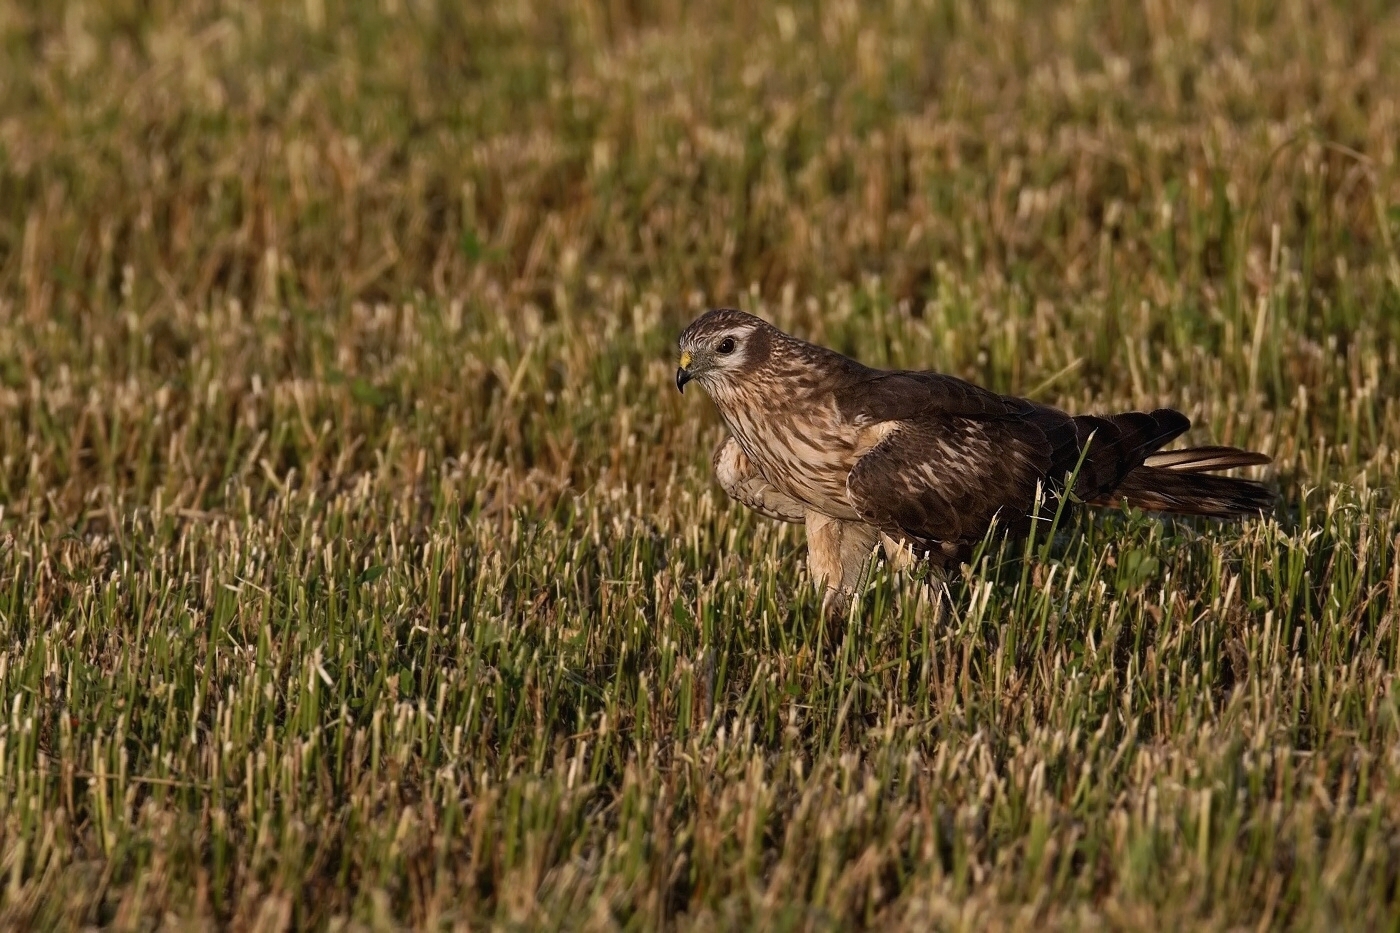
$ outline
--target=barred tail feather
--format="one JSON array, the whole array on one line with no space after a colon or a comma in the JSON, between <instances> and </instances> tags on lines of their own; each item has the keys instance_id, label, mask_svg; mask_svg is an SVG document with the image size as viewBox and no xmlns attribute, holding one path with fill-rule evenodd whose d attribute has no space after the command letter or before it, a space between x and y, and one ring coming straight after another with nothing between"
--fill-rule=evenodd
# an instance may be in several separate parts
<instances>
[{"instance_id":1,"label":"barred tail feather","mask_svg":"<svg viewBox=\"0 0 1400 933\"><path fill-rule=\"evenodd\" d=\"M1271 459L1259 453L1226 447L1201 447L1155 454L1147 458L1145 464L1129 472L1112 492L1092 500L1092 504L1110 506L1126 503L1145 510L1226 519L1257 515L1272 509L1274 494L1260 483L1245 479L1213 475L1207 471L1263 464Z\"/></svg>"},{"instance_id":2,"label":"barred tail feather","mask_svg":"<svg viewBox=\"0 0 1400 933\"><path fill-rule=\"evenodd\" d=\"M1268 464L1272 459L1266 454L1225 446L1205 446L1178 450L1158 452L1147 457L1143 464L1148 467L1168 469L1175 472L1192 473L1210 472L1241 467Z\"/></svg>"}]
</instances>

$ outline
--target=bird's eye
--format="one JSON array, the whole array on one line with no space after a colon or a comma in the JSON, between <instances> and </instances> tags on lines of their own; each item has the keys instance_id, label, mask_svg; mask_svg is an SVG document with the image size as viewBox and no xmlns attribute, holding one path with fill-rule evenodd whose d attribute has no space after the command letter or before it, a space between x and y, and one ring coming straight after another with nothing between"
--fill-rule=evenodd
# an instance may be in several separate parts
<instances>
[{"instance_id":1,"label":"bird's eye","mask_svg":"<svg viewBox=\"0 0 1400 933\"><path fill-rule=\"evenodd\" d=\"M728 354L734 351L736 344L734 337L730 336L723 339L716 348L718 353L723 354Z\"/></svg>"}]
</instances>

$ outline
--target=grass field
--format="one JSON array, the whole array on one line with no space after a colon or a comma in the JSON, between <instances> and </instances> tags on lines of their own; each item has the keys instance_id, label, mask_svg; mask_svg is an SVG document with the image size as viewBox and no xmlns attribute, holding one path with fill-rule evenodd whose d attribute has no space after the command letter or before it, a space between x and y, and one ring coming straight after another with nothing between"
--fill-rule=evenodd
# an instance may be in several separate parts
<instances>
[{"instance_id":1,"label":"grass field","mask_svg":"<svg viewBox=\"0 0 1400 933\"><path fill-rule=\"evenodd\" d=\"M1400 919L1400 18L1382 1L1117 2L522 0L0 2L0 928L768 928L1395 928ZM674 392L674 337L699 309L735 304L873 364L938 369L1075 410L1178 406L1197 422L1189 440L1267 450L1281 501L1273 519L1240 527L1119 513L1078 516L1054 539L990 554L953 587L950 617L932 626L915 582L880 571L844 628L825 629L804 567L802 534L731 505L708 472L722 429L704 394Z\"/></svg>"}]
</instances>

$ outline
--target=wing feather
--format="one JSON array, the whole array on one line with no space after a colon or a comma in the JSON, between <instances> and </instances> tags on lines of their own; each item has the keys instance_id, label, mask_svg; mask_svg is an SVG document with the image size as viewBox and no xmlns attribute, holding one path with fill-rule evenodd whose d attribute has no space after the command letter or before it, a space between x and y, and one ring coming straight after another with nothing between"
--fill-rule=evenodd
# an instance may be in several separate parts
<instances>
[{"instance_id":1,"label":"wing feather","mask_svg":"<svg viewBox=\"0 0 1400 933\"><path fill-rule=\"evenodd\" d=\"M870 424L889 421L914 421L933 416L961 417L977 420L1026 419L1044 407L1024 399L1001 395L954 377L932 372L917 372L869 370L863 378L849 380L837 393L837 404L841 414L854 424Z\"/></svg>"},{"instance_id":2,"label":"wing feather","mask_svg":"<svg viewBox=\"0 0 1400 933\"><path fill-rule=\"evenodd\" d=\"M1051 510L1068 474L1079 468L1074 491L1085 502L1108 503L1123 499L1150 507L1203 515L1235 515L1258 509L1267 493L1240 480L1186 480L1207 471L1268 461L1263 455L1218 447L1163 453L1157 451L1191 427L1188 417L1171 409L1073 417L1058 409L988 391L954 378L931 373L889 373L868 379L839 397L844 412L875 441L857 461L848 478L847 495L861 519L932 557L942 555L946 562L965 560L995 521L1006 533L1025 534L1033 520L1037 493L1043 489L1042 510ZM1145 462L1162 470L1139 473ZM1168 502L1165 485L1176 489Z\"/></svg>"},{"instance_id":3,"label":"wing feather","mask_svg":"<svg viewBox=\"0 0 1400 933\"><path fill-rule=\"evenodd\" d=\"M779 491L753 464L733 437L728 437L714 451L712 462L716 477L728 495L748 507L770 518L793 523L805 522L806 508L803 504Z\"/></svg>"},{"instance_id":4,"label":"wing feather","mask_svg":"<svg viewBox=\"0 0 1400 933\"><path fill-rule=\"evenodd\" d=\"M949 562L965 560L995 520L1006 530L1023 533L1031 522L1038 488L1053 467L1053 446L1031 418L978 420L926 414L920 421L902 421L858 460L847 479L847 495L861 519L926 555Z\"/></svg>"}]
</instances>

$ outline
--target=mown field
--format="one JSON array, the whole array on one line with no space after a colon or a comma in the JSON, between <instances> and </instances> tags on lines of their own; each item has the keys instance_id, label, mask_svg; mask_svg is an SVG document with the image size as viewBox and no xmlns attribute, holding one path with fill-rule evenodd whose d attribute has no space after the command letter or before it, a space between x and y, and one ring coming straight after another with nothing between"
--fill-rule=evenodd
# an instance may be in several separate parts
<instances>
[{"instance_id":1,"label":"mown field","mask_svg":"<svg viewBox=\"0 0 1400 933\"><path fill-rule=\"evenodd\" d=\"M0 2L0 926L13 929L563 928L600 929L1394 928L1400 921L1400 167L1400 18L1379 0L1250 2L930 0L684 3L678 0ZM1074 517L1054 539L990 553L953 587L948 617L935 623L915 583L879 570L845 626L822 625L799 529L763 520L724 499L708 469L722 429L704 394L674 392L674 337L700 309L734 304L875 364L940 370L1076 410L1178 406L1197 422L1188 440L1265 449L1280 503L1270 521L1234 526L1116 513Z\"/></svg>"}]
</instances>

